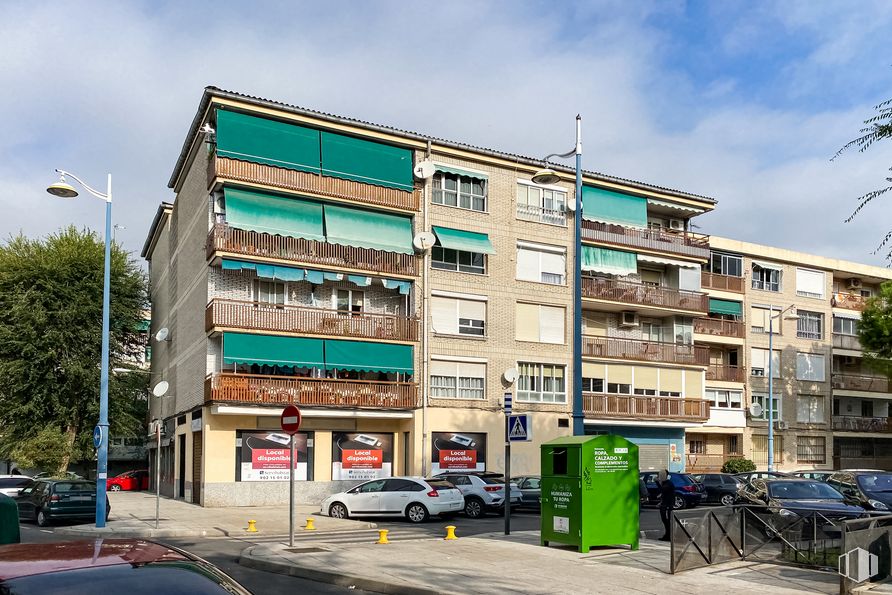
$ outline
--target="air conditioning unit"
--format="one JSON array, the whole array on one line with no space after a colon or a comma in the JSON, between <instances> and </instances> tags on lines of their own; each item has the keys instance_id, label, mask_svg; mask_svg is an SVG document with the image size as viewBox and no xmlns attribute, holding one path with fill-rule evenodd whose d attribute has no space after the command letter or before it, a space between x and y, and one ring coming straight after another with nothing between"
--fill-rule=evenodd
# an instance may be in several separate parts
<instances>
[{"instance_id":1,"label":"air conditioning unit","mask_svg":"<svg viewBox=\"0 0 892 595\"><path fill-rule=\"evenodd\" d=\"M777 429L780 430L785 430L789 428L789 426L788 422L779 420L778 422L777 420Z\"/></svg>"},{"instance_id":2,"label":"air conditioning unit","mask_svg":"<svg viewBox=\"0 0 892 595\"><path fill-rule=\"evenodd\" d=\"M846 286L850 289L858 289L862 288L862 280L858 278L849 278Z\"/></svg>"},{"instance_id":3,"label":"air conditioning unit","mask_svg":"<svg viewBox=\"0 0 892 595\"><path fill-rule=\"evenodd\" d=\"M639 326L639 319L637 313L633 311L622 311L620 314L620 327L635 327Z\"/></svg>"},{"instance_id":4,"label":"air conditioning unit","mask_svg":"<svg viewBox=\"0 0 892 595\"><path fill-rule=\"evenodd\" d=\"M669 225L670 229L676 231L684 231L685 227L685 221L680 219L669 219Z\"/></svg>"},{"instance_id":5,"label":"air conditioning unit","mask_svg":"<svg viewBox=\"0 0 892 595\"><path fill-rule=\"evenodd\" d=\"M857 358L853 356L843 356L842 359L842 365L845 366L854 366L858 364L858 358Z\"/></svg>"}]
</instances>

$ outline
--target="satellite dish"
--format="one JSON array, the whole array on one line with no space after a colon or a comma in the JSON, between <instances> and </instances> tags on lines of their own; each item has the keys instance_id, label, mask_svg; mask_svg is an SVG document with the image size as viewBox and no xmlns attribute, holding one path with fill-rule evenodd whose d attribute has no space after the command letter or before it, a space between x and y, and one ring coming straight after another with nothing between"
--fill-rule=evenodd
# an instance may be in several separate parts
<instances>
[{"instance_id":1,"label":"satellite dish","mask_svg":"<svg viewBox=\"0 0 892 595\"><path fill-rule=\"evenodd\" d=\"M571 212L575 212L577 209L576 200L574 199L569 199L567 202L567 209Z\"/></svg>"},{"instance_id":2,"label":"satellite dish","mask_svg":"<svg viewBox=\"0 0 892 595\"><path fill-rule=\"evenodd\" d=\"M152 392L155 397L163 397L167 392L169 388L169 383L162 380L153 387Z\"/></svg>"},{"instance_id":3,"label":"satellite dish","mask_svg":"<svg viewBox=\"0 0 892 595\"><path fill-rule=\"evenodd\" d=\"M431 178L436 171L436 167L431 161L421 161L416 164L413 173L416 178L424 180Z\"/></svg>"},{"instance_id":4,"label":"satellite dish","mask_svg":"<svg viewBox=\"0 0 892 595\"><path fill-rule=\"evenodd\" d=\"M156 341L161 342L166 341L169 335L169 329L166 327L162 327L164 328L159 329L155 335Z\"/></svg>"},{"instance_id":5,"label":"satellite dish","mask_svg":"<svg viewBox=\"0 0 892 595\"><path fill-rule=\"evenodd\" d=\"M750 405L749 410L751 416L756 417L761 417L764 411L762 405L755 402Z\"/></svg>"},{"instance_id":6,"label":"satellite dish","mask_svg":"<svg viewBox=\"0 0 892 595\"><path fill-rule=\"evenodd\" d=\"M436 241L436 236L430 232L420 232L414 237L413 242L414 247L419 251L426 251L432 248Z\"/></svg>"},{"instance_id":7,"label":"satellite dish","mask_svg":"<svg viewBox=\"0 0 892 595\"><path fill-rule=\"evenodd\" d=\"M503 373L503 377L506 382L510 383L514 383L518 377L517 369L513 367L506 369Z\"/></svg>"}]
</instances>

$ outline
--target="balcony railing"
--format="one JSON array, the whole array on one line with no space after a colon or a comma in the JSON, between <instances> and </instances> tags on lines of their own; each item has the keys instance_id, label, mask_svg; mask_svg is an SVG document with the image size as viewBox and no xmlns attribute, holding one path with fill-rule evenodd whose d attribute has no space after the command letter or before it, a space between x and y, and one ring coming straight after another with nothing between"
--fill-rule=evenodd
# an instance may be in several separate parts
<instances>
[{"instance_id":1,"label":"balcony railing","mask_svg":"<svg viewBox=\"0 0 892 595\"><path fill-rule=\"evenodd\" d=\"M892 432L892 418L884 417L837 416L833 416L832 421L832 429L840 431L878 432L887 433Z\"/></svg>"},{"instance_id":2,"label":"balcony railing","mask_svg":"<svg viewBox=\"0 0 892 595\"><path fill-rule=\"evenodd\" d=\"M892 387L890 387L890 379L885 377L879 377L863 375L843 374L832 374L831 379L833 389L871 392L888 393L892 392Z\"/></svg>"},{"instance_id":3,"label":"balcony railing","mask_svg":"<svg viewBox=\"0 0 892 595\"><path fill-rule=\"evenodd\" d=\"M716 381L739 382L741 383L745 381L745 368L734 366L719 364L709 364L706 373L706 379Z\"/></svg>"},{"instance_id":4,"label":"balcony railing","mask_svg":"<svg viewBox=\"0 0 892 595\"><path fill-rule=\"evenodd\" d=\"M220 299L214 299L208 305L206 311L206 331L216 327L225 327L280 332L330 335L404 341L417 341L419 337L419 320L415 318L371 313L342 311L302 306L273 304Z\"/></svg>"},{"instance_id":5,"label":"balcony railing","mask_svg":"<svg viewBox=\"0 0 892 595\"><path fill-rule=\"evenodd\" d=\"M694 333L718 336L740 338L745 338L746 334L746 327L744 323L740 321L728 320L704 317L694 319Z\"/></svg>"},{"instance_id":6,"label":"balcony railing","mask_svg":"<svg viewBox=\"0 0 892 595\"><path fill-rule=\"evenodd\" d=\"M304 192L366 204L413 211L420 211L421 191L415 190L410 192L393 188L372 185L350 180L304 172L217 156L213 156L209 159L208 170L208 186L210 187L216 177L239 182L262 184L296 192Z\"/></svg>"},{"instance_id":7,"label":"balcony railing","mask_svg":"<svg viewBox=\"0 0 892 595\"><path fill-rule=\"evenodd\" d=\"M349 246L345 246L301 238L279 236L232 228L225 224L216 224L210 232L207 241L207 254L209 258L217 251L262 258L272 258L299 263L305 263L357 269L385 274L417 275L417 259L416 255Z\"/></svg>"},{"instance_id":8,"label":"balcony railing","mask_svg":"<svg viewBox=\"0 0 892 595\"><path fill-rule=\"evenodd\" d=\"M589 357L624 359L630 360L697 365L706 366L709 362L709 349L703 346L605 337L584 336L583 341L582 355Z\"/></svg>"},{"instance_id":9,"label":"balcony railing","mask_svg":"<svg viewBox=\"0 0 892 595\"><path fill-rule=\"evenodd\" d=\"M744 284L745 280L743 277L737 277L702 271L701 274L701 287L705 288L739 293L743 293L745 290Z\"/></svg>"},{"instance_id":10,"label":"balcony railing","mask_svg":"<svg viewBox=\"0 0 892 595\"><path fill-rule=\"evenodd\" d=\"M603 418L641 420L670 420L700 422L705 421L709 418L710 402L702 399L689 399L673 397L640 396L591 393L583 393L583 411L587 418Z\"/></svg>"},{"instance_id":11,"label":"balcony railing","mask_svg":"<svg viewBox=\"0 0 892 595\"><path fill-rule=\"evenodd\" d=\"M859 339L857 336L839 334L834 333L832 336L832 344L834 348L861 351L862 349Z\"/></svg>"},{"instance_id":12,"label":"balcony railing","mask_svg":"<svg viewBox=\"0 0 892 595\"><path fill-rule=\"evenodd\" d=\"M549 209L533 205L528 205L517 203L516 214L518 219L543 223L560 226L566 226L566 211L563 209Z\"/></svg>"},{"instance_id":13,"label":"balcony railing","mask_svg":"<svg viewBox=\"0 0 892 595\"><path fill-rule=\"evenodd\" d=\"M688 291L605 278L583 276L582 281L582 297L635 305L642 305L704 313L708 311L708 296L704 293L692 291Z\"/></svg>"},{"instance_id":14,"label":"balcony railing","mask_svg":"<svg viewBox=\"0 0 892 595\"><path fill-rule=\"evenodd\" d=\"M387 409L412 409L419 406L416 383L326 379L321 378L289 377L226 373L209 376L205 384L205 401L210 402L227 402L282 405L293 404L306 406Z\"/></svg>"},{"instance_id":15,"label":"balcony railing","mask_svg":"<svg viewBox=\"0 0 892 595\"><path fill-rule=\"evenodd\" d=\"M831 306L839 308L853 310L862 311L866 304L866 298L860 295L841 293L832 294L831 301Z\"/></svg>"},{"instance_id":16,"label":"balcony railing","mask_svg":"<svg viewBox=\"0 0 892 595\"><path fill-rule=\"evenodd\" d=\"M720 471L725 462L733 458L742 458L743 454L720 454L698 453L687 453L686 458L685 473L698 473L716 472Z\"/></svg>"},{"instance_id":17,"label":"balcony railing","mask_svg":"<svg viewBox=\"0 0 892 595\"><path fill-rule=\"evenodd\" d=\"M587 220L583 219L582 224L582 239L624 246L628 246L705 259L709 257L709 236L687 232L676 232L658 229L644 229Z\"/></svg>"}]
</instances>

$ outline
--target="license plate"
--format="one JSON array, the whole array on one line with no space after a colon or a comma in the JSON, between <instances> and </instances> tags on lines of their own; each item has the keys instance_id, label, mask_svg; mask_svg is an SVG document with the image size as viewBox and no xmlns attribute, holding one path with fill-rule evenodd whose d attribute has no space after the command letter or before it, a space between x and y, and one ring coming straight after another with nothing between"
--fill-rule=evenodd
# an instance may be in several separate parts
<instances>
[{"instance_id":1,"label":"license plate","mask_svg":"<svg viewBox=\"0 0 892 595\"><path fill-rule=\"evenodd\" d=\"M72 501L91 501L91 496L71 496L70 499Z\"/></svg>"}]
</instances>

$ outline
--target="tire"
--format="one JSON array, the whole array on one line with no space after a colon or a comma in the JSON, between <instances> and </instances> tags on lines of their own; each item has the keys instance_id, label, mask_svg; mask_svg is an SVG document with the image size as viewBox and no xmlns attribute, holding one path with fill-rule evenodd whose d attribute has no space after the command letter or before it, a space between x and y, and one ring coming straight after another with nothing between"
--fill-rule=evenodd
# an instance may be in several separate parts
<instances>
[{"instance_id":1,"label":"tire","mask_svg":"<svg viewBox=\"0 0 892 595\"><path fill-rule=\"evenodd\" d=\"M726 494L721 496L720 503L725 506L730 506L734 505L736 499L733 494Z\"/></svg>"},{"instance_id":2,"label":"tire","mask_svg":"<svg viewBox=\"0 0 892 595\"><path fill-rule=\"evenodd\" d=\"M343 519L347 519L349 516L346 506L339 502L335 502L330 506L329 511L329 516L333 518Z\"/></svg>"},{"instance_id":3,"label":"tire","mask_svg":"<svg viewBox=\"0 0 892 595\"><path fill-rule=\"evenodd\" d=\"M109 489L109 491L116 492L120 491L122 490L121 486L117 484L113 484Z\"/></svg>"},{"instance_id":4,"label":"tire","mask_svg":"<svg viewBox=\"0 0 892 595\"><path fill-rule=\"evenodd\" d=\"M50 526L51 522L49 518L46 514L43 509L38 509L35 517L37 525L40 527L45 527Z\"/></svg>"},{"instance_id":5,"label":"tire","mask_svg":"<svg viewBox=\"0 0 892 595\"><path fill-rule=\"evenodd\" d=\"M426 522L430 516L425 506L419 503L412 503L406 508L405 515L408 521L418 524Z\"/></svg>"},{"instance_id":6,"label":"tire","mask_svg":"<svg viewBox=\"0 0 892 595\"><path fill-rule=\"evenodd\" d=\"M673 505L674 509L681 509L686 507L686 502L684 498L678 495L675 495Z\"/></svg>"},{"instance_id":7,"label":"tire","mask_svg":"<svg viewBox=\"0 0 892 595\"><path fill-rule=\"evenodd\" d=\"M484 515L485 509L483 501L476 497L466 498L464 511L466 516L470 518L475 519L482 517Z\"/></svg>"}]
</instances>

